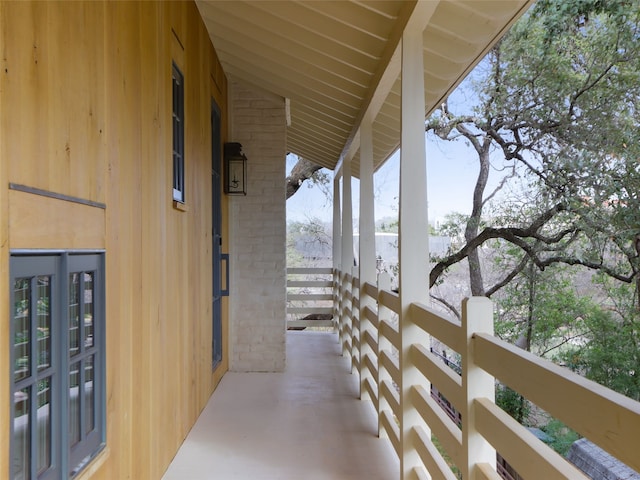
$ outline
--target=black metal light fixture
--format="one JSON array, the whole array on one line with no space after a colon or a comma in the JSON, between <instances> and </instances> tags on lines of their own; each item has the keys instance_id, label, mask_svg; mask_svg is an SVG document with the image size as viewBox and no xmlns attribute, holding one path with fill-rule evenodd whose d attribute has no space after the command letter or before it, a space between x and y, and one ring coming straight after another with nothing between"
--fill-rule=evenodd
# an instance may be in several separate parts
<instances>
[{"instance_id":1,"label":"black metal light fixture","mask_svg":"<svg viewBox=\"0 0 640 480\"><path fill-rule=\"evenodd\" d=\"M224 180L224 190L227 195L246 195L247 165L247 158L242 152L242 144L235 142L224 144L224 159L225 165Z\"/></svg>"}]
</instances>

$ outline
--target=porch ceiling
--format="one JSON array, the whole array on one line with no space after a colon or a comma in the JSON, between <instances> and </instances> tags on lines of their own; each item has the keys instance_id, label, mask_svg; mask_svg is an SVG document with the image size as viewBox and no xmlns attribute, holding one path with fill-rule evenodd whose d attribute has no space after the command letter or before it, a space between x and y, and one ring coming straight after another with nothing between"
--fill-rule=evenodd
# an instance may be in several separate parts
<instances>
[{"instance_id":1,"label":"porch ceiling","mask_svg":"<svg viewBox=\"0 0 640 480\"><path fill-rule=\"evenodd\" d=\"M359 126L363 118L373 118L374 158L376 170L399 147L400 121L399 43L402 31L409 21L420 21L424 23L425 115L430 114L458 84L514 21L526 10L533 0L427 0L429 8L416 8L416 1L342 0L243 1L197 0L197 4L224 69L228 75L288 99L290 103L291 124L287 133L287 150L330 169L334 169L346 155L353 158L353 176L359 176L358 146Z\"/></svg>"}]
</instances>

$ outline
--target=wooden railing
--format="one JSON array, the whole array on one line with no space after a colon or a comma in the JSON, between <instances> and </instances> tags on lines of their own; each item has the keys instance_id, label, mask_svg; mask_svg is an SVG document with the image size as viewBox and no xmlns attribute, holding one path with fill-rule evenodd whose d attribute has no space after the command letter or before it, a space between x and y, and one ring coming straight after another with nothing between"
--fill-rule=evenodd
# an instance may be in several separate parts
<instances>
[{"instance_id":1,"label":"wooden railing","mask_svg":"<svg viewBox=\"0 0 640 480\"><path fill-rule=\"evenodd\" d=\"M334 284L332 276L334 271L330 268L287 268L287 327L298 329L309 327L333 327L332 315L334 310L332 306L334 296L332 288Z\"/></svg>"},{"instance_id":2,"label":"wooden railing","mask_svg":"<svg viewBox=\"0 0 640 480\"><path fill-rule=\"evenodd\" d=\"M380 437L388 437L401 460L401 480L434 478L456 480L452 463L464 479L497 480L496 450L524 479L588 479L583 473L542 442L495 404L495 383L497 379L634 469L640 472L640 404L545 360L493 337L493 306L488 298L474 297L463 302L462 323L449 319L425 305L413 303L403 313L399 296L390 291L388 277L382 274L377 285L360 282L355 274L334 271L336 301L334 311L343 352L351 358L353 371L359 373L362 399L370 399L378 415ZM408 346L410 354L404 365L398 352L407 348L396 324L407 325L435 338L459 354L462 360L462 375L454 371L430 351L429 345L414 343ZM432 384L455 411L461 413L461 428L430 394ZM406 374L408 370L420 372L419 378L407 387L407 382L417 378ZM395 313L400 321L391 321ZM432 442L435 437L441 450ZM449 458L446 462L441 451Z\"/></svg>"}]
</instances>

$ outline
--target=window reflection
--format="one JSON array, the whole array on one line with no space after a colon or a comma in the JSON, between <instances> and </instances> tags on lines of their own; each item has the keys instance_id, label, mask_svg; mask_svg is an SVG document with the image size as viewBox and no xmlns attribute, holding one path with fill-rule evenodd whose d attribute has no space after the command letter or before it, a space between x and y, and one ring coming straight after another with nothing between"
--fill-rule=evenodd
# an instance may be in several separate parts
<instances>
[{"instance_id":1,"label":"window reflection","mask_svg":"<svg viewBox=\"0 0 640 480\"><path fill-rule=\"evenodd\" d=\"M51 350L51 338L50 334L51 326L51 292L50 277L46 276L39 276L37 280L37 351L38 373L50 366Z\"/></svg>"},{"instance_id":2,"label":"window reflection","mask_svg":"<svg viewBox=\"0 0 640 480\"><path fill-rule=\"evenodd\" d=\"M71 358L79 353L80 345L79 321L81 312L80 297L80 273L73 273L69 275L69 351Z\"/></svg>"},{"instance_id":3,"label":"window reflection","mask_svg":"<svg viewBox=\"0 0 640 480\"><path fill-rule=\"evenodd\" d=\"M85 349L93 346L94 339L93 324L94 309L93 296L94 298L93 292L94 284L93 280L94 276L93 272L85 272L84 276L84 334L83 336Z\"/></svg>"},{"instance_id":4,"label":"window reflection","mask_svg":"<svg viewBox=\"0 0 640 480\"><path fill-rule=\"evenodd\" d=\"M71 365L69 376L69 445L72 446L79 442L81 437L80 416L81 411L80 408L79 389L80 383L80 362Z\"/></svg>"},{"instance_id":5,"label":"window reflection","mask_svg":"<svg viewBox=\"0 0 640 480\"><path fill-rule=\"evenodd\" d=\"M15 279L14 286L14 382L25 378L30 375L31 337L30 306L31 290L29 278Z\"/></svg>"},{"instance_id":6,"label":"window reflection","mask_svg":"<svg viewBox=\"0 0 640 480\"><path fill-rule=\"evenodd\" d=\"M49 377L38 382L38 397L37 420L37 466L36 466L38 474L40 474L51 466L51 423L50 419L51 401L51 378Z\"/></svg>"},{"instance_id":7,"label":"window reflection","mask_svg":"<svg viewBox=\"0 0 640 480\"><path fill-rule=\"evenodd\" d=\"M29 449L30 441L30 429L29 400L31 387L27 387L14 393L14 397L13 448L12 469L14 473L14 480L26 480L30 479L30 473L29 469L30 461L30 453Z\"/></svg>"},{"instance_id":8,"label":"window reflection","mask_svg":"<svg viewBox=\"0 0 640 480\"><path fill-rule=\"evenodd\" d=\"M84 386L85 406L85 417L86 421L85 428L85 433L88 434L95 429L95 406L94 379L94 356L92 355L86 359L85 368L85 382Z\"/></svg>"}]
</instances>

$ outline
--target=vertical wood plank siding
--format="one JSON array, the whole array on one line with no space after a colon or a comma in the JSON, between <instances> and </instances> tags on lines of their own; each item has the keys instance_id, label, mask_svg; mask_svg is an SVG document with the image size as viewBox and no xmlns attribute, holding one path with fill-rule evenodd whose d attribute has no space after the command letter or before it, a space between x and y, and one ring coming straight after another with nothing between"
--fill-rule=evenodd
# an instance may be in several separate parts
<instances>
[{"instance_id":1,"label":"vertical wood plank siding","mask_svg":"<svg viewBox=\"0 0 640 480\"><path fill-rule=\"evenodd\" d=\"M211 176L211 97L222 109L224 143L227 130L227 82L194 2L0 2L0 50L3 54L0 75L0 300L0 372L10 372L9 351L8 262L10 249L37 248L97 248L106 250L107 406L107 449L97 468L89 469L80 478L105 479L159 479L228 366L226 343L222 363L212 373ZM173 208L172 193L171 65L175 53L174 38L179 39L184 55L179 61L185 78L185 209ZM10 376L0 374L0 445L9 445ZM71 202L9 190L9 182L104 204L106 209L78 205ZM0 448L0 480L8 479L9 451ZM223 336L227 331L227 299L223 299ZM223 218L223 241L228 238L227 218ZM56 211L55 223L50 221L46 212ZM78 210L87 220L77 221ZM33 240L34 228L42 241Z\"/></svg>"}]
</instances>

